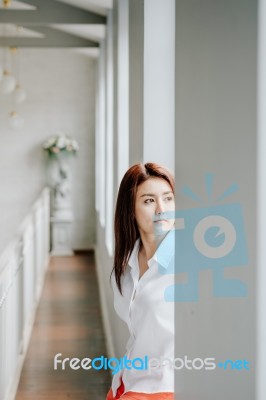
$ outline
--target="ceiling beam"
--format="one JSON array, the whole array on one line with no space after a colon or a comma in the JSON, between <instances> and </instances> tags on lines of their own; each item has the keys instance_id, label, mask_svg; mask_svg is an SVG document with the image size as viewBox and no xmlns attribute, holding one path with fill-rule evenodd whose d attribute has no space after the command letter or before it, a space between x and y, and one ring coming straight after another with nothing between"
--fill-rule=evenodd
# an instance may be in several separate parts
<instances>
[{"instance_id":1,"label":"ceiling beam","mask_svg":"<svg viewBox=\"0 0 266 400\"><path fill-rule=\"evenodd\" d=\"M0 14L0 23L11 23L24 25L25 24L31 25L46 24L106 24L106 17L71 5L54 0L23 0L24 3L27 3L37 8L34 10L21 10L1 9Z\"/></svg>"},{"instance_id":2,"label":"ceiling beam","mask_svg":"<svg viewBox=\"0 0 266 400\"><path fill-rule=\"evenodd\" d=\"M79 37L78 36L63 32L53 28L44 26L34 26L34 30L31 26L23 25L25 28L30 29L35 31L44 35L44 37L0 37L0 47L18 47L22 48L24 47L39 48L66 47L70 48L75 47L83 47L92 48L99 47L98 43L90 40Z\"/></svg>"}]
</instances>

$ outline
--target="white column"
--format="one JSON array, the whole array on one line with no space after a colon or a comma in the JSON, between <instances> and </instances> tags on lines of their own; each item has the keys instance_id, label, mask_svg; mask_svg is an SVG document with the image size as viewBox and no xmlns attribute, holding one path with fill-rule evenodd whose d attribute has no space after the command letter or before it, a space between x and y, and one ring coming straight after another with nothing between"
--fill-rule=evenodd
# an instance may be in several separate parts
<instances>
[{"instance_id":1,"label":"white column","mask_svg":"<svg viewBox=\"0 0 266 400\"><path fill-rule=\"evenodd\" d=\"M129 25L128 27L129 11L129 0L118 0L118 40L117 47L118 45L117 54L117 115L118 119L117 124L117 169L118 183L120 182L125 172L129 166L129 46L128 39L129 41L128 33Z\"/></svg>"},{"instance_id":2,"label":"white column","mask_svg":"<svg viewBox=\"0 0 266 400\"><path fill-rule=\"evenodd\" d=\"M145 0L144 5L144 162L153 161L165 165L174 172L174 147L175 143L174 139L175 119L174 112L175 90L174 85L175 77L175 0Z\"/></svg>"},{"instance_id":3,"label":"white column","mask_svg":"<svg viewBox=\"0 0 266 400\"><path fill-rule=\"evenodd\" d=\"M144 66L144 0L135 0L133 1L129 1L129 76L129 164L131 165L137 162L143 162L143 115L144 111L143 102L143 92L144 88L143 84Z\"/></svg>"},{"instance_id":4,"label":"white column","mask_svg":"<svg viewBox=\"0 0 266 400\"><path fill-rule=\"evenodd\" d=\"M105 239L109 255L112 255L113 245L113 115L114 111L113 102L114 102L113 95L113 23L112 10L109 9L107 21L107 33L106 38L107 42L106 53L106 146L105 150L106 152L106 189L105 193L106 199L105 207L106 211L106 224Z\"/></svg>"},{"instance_id":5,"label":"white column","mask_svg":"<svg viewBox=\"0 0 266 400\"><path fill-rule=\"evenodd\" d=\"M257 310L256 314L257 320L257 362L256 367L257 369L256 384L257 395L256 400L264 400L266 397L266 382L265 378L266 374L266 289L266 249L265 245L266 241L266 155L266 66L266 2L263 0L259 0L258 25L258 113L258 139L257 146L258 156L257 171L258 177L257 206L258 228L257 232L258 236L258 243L257 247L258 253L257 282Z\"/></svg>"},{"instance_id":6,"label":"white column","mask_svg":"<svg viewBox=\"0 0 266 400\"><path fill-rule=\"evenodd\" d=\"M106 48L106 40L102 40L100 45L99 64L99 122L98 127L99 131L99 135L97 139L98 143L97 147L98 149L98 166L99 175L96 176L96 184L99 185L99 194L100 222L103 227L105 224L105 198L106 176L106 166L105 153L106 139L105 135L106 127L106 119L105 115L106 111L106 103L105 99L106 95L106 77L105 70Z\"/></svg>"},{"instance_id":7,"label":"white column","mask_svg":"<svg viewBox=\"0 0 266 400\"><path fill-rule=\"evenodd\" d=\"M100 212L100 183L99 179L100 173L100 150L101 152L100 145L100 117L101 119L100 110L100 97L99 93L100 89L100 52L99 50L99 55L97 61L97 74L95 101L95 207L97 212Z\"/></svg>"},{"instance_id":8,"label":"white column","mask_svg":"<svg viewBox=\"0 0 266 400\"><path fill-rule=\"evenodd\" d=\"M176 263L180 273L176 274L177 281L191 284L193 296L198 293L198 300L176 301L176 358L188 355L190 359L212 357L217 364L229 360L242 360L242 369L221 368L218 364L214 370L176 370L175 381L176 395L185 400L190 399L209 400L238 399L245 400L256 399L255 375L256 351L256 296L257 256L256 252L257 224L256 194L257 189L257 3L252 0L232 0L228 1L212 0L177 0L176 5L176 170L177 200L179 209L193 209L191 213L189 242L183 248L194 253L193 270ZM211 259L200 260L200 253L195 250L193 235L196 225L207 215L222 215L223 213L236 229L238 247L216 261ZM230 284L233 292L217 296L214 292L215 286ZM201 200L195 200L196 196L184 196L182 190L185 185ZM233 283L246 285L247 295L237 291ZM239 189L223 197L219 198L232 184ZM261 273L265 280L265 253ZM265 315L265 285L264 281L264 306L260 316ZM243 360L249 362L250 371L243 367ZM261 211L265 208L265 193L261 203ZM258 218L265 223L265 211ZM206 235L206 241L216 246ZM263 395L259 400L265 399L265 382ZM225 229L223 243L228 237ZM233 205L239 210L238 218ZM241 239L242 234L246 237L243 243ZM265 239L261 245L265 247ZM248 258L244 258L247 250Z\"/></svg>"},{"instance_id":9,"label":"white column","mask_svg":"<svg viewBox=\"0 0 266 400\"><path fill-rule=\"evenodd\" d=\"M164 165L174 171L174 128L175 124L174 111L174 101L175 91L174 87L175 61L175 0L138 0L129 3L129 145L130 151L129 158L130 164L137 162L155 162Z\"/></svg>"}]
</instances>

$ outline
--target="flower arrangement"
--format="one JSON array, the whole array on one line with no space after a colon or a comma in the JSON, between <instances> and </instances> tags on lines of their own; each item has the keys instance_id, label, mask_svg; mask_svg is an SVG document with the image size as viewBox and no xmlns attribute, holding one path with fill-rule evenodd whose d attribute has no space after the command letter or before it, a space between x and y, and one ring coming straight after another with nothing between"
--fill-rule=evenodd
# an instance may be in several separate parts
<instances>
[{"instance_id":1,"label":"flower arrangement","mask_svg":"<svg viewBox=\"0 0 266 400\"><path fill-rule=\"evenodd\" d=\"M48 152L49 155L56 155L60 153L72 154L76 154L79 149L79 146L77 141L63 134L59 134L51 137L46 140L43 145L43 149Z\"/></svg>"}]
</instances>

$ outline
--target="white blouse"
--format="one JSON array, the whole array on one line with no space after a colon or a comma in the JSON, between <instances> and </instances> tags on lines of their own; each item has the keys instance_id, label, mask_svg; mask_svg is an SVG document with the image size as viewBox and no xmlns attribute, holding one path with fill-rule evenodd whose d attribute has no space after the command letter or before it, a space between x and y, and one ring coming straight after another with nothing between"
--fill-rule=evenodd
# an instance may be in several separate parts
<instances>
[{"instance_id":1,"label":"white blouse","mask_svg":"<svg viewBox=\"0 0 266 400\"><path fill-rule=\"evenodd\" d=\"M119 386L121 376L125 387L125 392L129 391L149 393L166 392L174 392L174 370L171 363L161 359L169 359L174 360L174 302L167 302L164 298L165 288L174 285L173 263L174 259L174 230L168 232L152 258L148 260L148 270L140 277L138 258L140 239L136 241L125 272L122 276L122 297L116 284L114 272L111 278L114 295L114 307L119 317L128 324L130 335L126 347L126 358L132 360L137 357L143 359L146 355L150 359L155 357L161 360L161 365L156 368L142 369L130 369L124 368L113 375L112 388L114 397Z\"/></svg>"}]
</instances>

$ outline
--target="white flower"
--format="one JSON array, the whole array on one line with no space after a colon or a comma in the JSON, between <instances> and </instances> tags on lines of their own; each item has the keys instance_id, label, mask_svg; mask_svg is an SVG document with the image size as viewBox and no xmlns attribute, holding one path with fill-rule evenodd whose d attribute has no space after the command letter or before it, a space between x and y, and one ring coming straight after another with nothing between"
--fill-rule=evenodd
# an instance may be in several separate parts
<instances>
[{"instance_id":1,"label":"white flower","mask_svg":"<svg viewBox=\"0 0 266 400\"><path fill-rule=\"evenodd\" d=\"M51 153L57 153L61 151L65 151L65 150L69 153L74 153L78 151L79 150L79 146L77 141L61 133L59 133L55 136L53 136L44 142L43 147L44 150L48 150Z\"/></svg>"},{"instance_id":2,"label":"white flower","mask_svg":"<svg viewBox=\"0 0 266 400\"><path fill-rule=\"evenodd\" d=\"M59 136L57 139L57 147L60 149L62 149L66 147L66 138L63 136Z\"/></svg>"}]
</instances>

